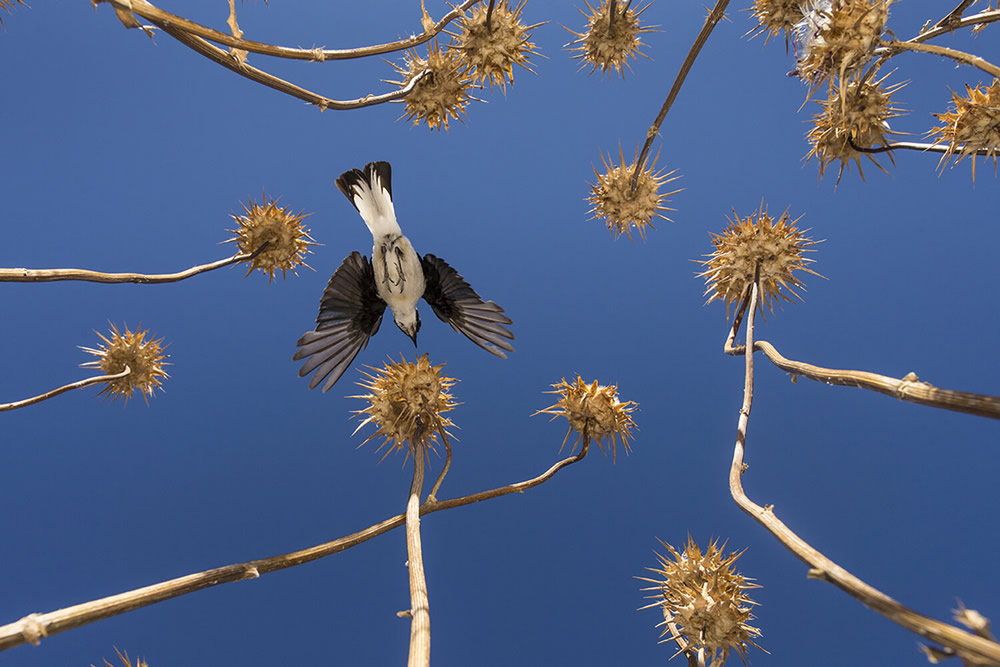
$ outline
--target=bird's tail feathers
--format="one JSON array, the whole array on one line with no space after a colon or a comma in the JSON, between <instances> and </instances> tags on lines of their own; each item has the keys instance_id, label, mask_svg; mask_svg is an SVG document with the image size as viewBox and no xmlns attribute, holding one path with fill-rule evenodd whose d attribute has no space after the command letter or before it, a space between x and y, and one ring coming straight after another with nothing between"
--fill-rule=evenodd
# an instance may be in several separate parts
<instances>
[{"instance_id":1,"label":"bird's tail feathers","mask_svg":"<svg viewBox=\"0 0 1000 667\"><path fill-rule=\"evenodd\" d=\"M395 216L391 190L391 168L388 162L380 161L368 163L363 170L353 169L342 174L336 181L336 185L356 208L375 239L390 234L400 234L401 231Z\"/></svg>"}]
</instances>

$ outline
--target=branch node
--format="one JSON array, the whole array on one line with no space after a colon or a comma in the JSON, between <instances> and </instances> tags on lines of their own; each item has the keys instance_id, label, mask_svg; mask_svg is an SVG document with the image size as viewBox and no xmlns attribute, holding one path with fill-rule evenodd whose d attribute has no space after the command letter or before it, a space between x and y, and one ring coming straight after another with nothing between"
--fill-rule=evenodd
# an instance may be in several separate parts
<instances>
[{"instance_id":1,"label":"branch node","mask_svg":"<svg viewBox=\"0 0 1000 667\"><path fill-rule=\"evenodd\" d=\"M400 611L396 613L397 617L402 618L412 618L412 611L408 609L406 610Z\"/></svg>"},{"instance_id":2,"label":"branch node","mask_svg":"<svg viewBox=\"0 0 1000 667\"><path fill-rule=\"evenodd\" d=\"M21 633L25 640L35 646L40 645L42 639L48 636L47 630L41 620L41 615L37 613L33 613L21 619Z\"/></svg>"},{"instance_id":3,"label":"branch node","mask_svg":"<svg viewBox=\"0 0 1000 667\"><path fill-rule=\"evenodd\" d=\"M243 579L255 579L260 577L260 573L257 567L253 566L250 566L246 568Z\"/></svg>"},{"instance_id":4,"label":"branch node","mask_svg":"<svg viewBox=\"0 0 1000 667\"><path fill-rule=\"evenodd\" d=\"M811 579L815 579L825 581L829 581L827 574L823 569L813 567L808 569L807 574L807 578Z\"/></svg>"}]
</instances>

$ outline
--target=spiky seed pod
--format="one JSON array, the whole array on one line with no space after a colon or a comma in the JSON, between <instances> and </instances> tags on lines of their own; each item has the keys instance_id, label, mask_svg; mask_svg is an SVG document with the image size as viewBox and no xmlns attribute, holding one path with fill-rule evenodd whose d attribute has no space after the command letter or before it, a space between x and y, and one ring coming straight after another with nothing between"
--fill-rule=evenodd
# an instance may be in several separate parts
<instances>
[{"instance_id":1,"label":"spiky seed pod","mask_svg":"<svg viewBox=\"0 0 1000 667\"><path fill-rule=\"evenodd\" d=\"M837 184L846 168L854 159L863 180L864 176L860 160L863 154L878 168L885 171L871 153L861 153L853 147L888 146L887 135L900 134L890 130L888 121L901 115L901 109L892 106L892 95L904 86L906 82L885 86L887 75L874 82L871 78L859 83L861 73L855 73L846 80L830 87L830 98L819 102L824 110L813 117L813 128L808 132L807 137L812 147L805 159L817 158L819 162L819 173L820 179L831 162L840 160Z\"/></svg>"},{"instance_id":2,"label":"spiky seed pod","mask_svg":"<svg viewBox=\"0 0 1000 667\"><path fill-rule=\"evenodd\" d=\"M789 36L794 36L796 32L796 27L803 21L802 0L754 0L754 4L749 10L758 21L758 25L750 32L752 37L766 32L765 45L771 37L784 31L787 49Z\"/></svg>"},{"instance_id":3,"label":"spiky seed pod","mask_svg":"<svg viewBox=\"0 0 1000 667\"><path fill-rule=\"evenodd\" d=\"M164 352L165 346L162 339L147 339L149 332L138 328L131 332L126 325L122 334L115 325L111 324L111 339L96 331L103 342L98 348L81 347L82 350L98 358L80 365L81 367L96 368L106 375L120 374L127 366L131 372L126 376L107 382L99 394L107 396L113 401L121 396L126 403L136 389L141 393L148 404L148 397L153 395L155 389L162 388L162 379L169 377L164 368L167 356Z\"/></svg>"},{"instance_id":4,"label":"spiky seed pod","mask_svg":"<svg viewBox=\"0 0 1000 667\"><path fill-rule=\"evenodd\" d=\"M402 118L413 121L414 126L424 123L431 129L448 130L451 118L463 121L465 109L472 98L469 92L473 84L466 65L458 50L449 45L441 48L435 40L428 48L427 59L422 58L414 51L407 51L403 66L391 64L403 76L401 81L387 81L403 88L424 71L429 69L429 74L423 77L403 100L406 110Z\"/></svg>"},{"instance_id":5,"label":"spiky seed pod","mask_svg":"<svg viewBox=\"0 0 1000 667\"><path fill-rule=\"evenodd\" d=\"M569 422L570 427L560 449L564 447L573 431L578 434L571 451L582 441L596 440L605 454L605 444L609 444L615 461L617 444L619 438L626 454L630 452L631 429L636 427L631 415L638 405L634 401L620 402L617 391L617 385L600 386L596 380L589 385L578 375L575 381L569 383L563 377L559 383L552 385L554 390L548 393L559 395L560 399L553 405L534 413L565 417Z\"/></svg>"},{"instance_id":6,"label":"spiky seed pod","mask_svg":"<svg viewBox=\"0 0 1000 667\"><path fill-rule=\"evenodd\" d=\"M594 169L597 181L592 187L587 200L592 206L589 212L593 214L592 219L603 218L617 240L624 232L632 241L631 230L635 228L643 240L646 227L654 228L652 222L654 217L670 220L660 212L675 210L665 205L667 198L681 191L680 189L665 193L659 192L662 185L677 180L676 170L665 173L655 171L655 158L651 165L640 172L634 192L631 185L637 162L626 165L620 148L620 163L615 166L613 158L601 156L605 171L601 173Z\"/></svg>"},{"instance_id":7,"label":"spiky seed pod","mask_svg":"<svg viewBox=\"0 0 1000 667\"><path fill-rule=\"evenodd\" d=\"M522 0L512 9L507 0L501 0L494 5L488 29L486 23L488 8L487 4L476 4L469 13L463 16L458 23L459 33L454 34L456 45L467 65L468 70L474 74L474 85L480 86L488 81L491 87L495 84L505 91L506 84L513 83L512 67L516 64L532 72L529 60L531 55L537 55L536 46L530 42L531 31L543 24L524 26L521 21L523 8L527 0Z\"/></svg>"},{"instance_id":8,"label":"spiky seed pod","mask_svg":"<svg viewBox=\"0 0 1000 667\"><path fill-rule=\"evenodd\" d=\"M379 436L386 438L378 448L390 445L386 454L403 448L407 442L410 448L433 446L439 435L454 423L442 414L452 410L456 404L454 397L449 391L457 380L441 375L443 365L431 366L426 353L413 363L404 360L393 362L391 357L381 370L372 368L373 374L365 373L367 380L358 384L370 393L352 397L366 400L369 406L355 412L362 420L355 432L371 422L377 426L376 432L367 437L363 444Z\"/></svg>"},{"instance_id":9,"label":"spiky seed pod","mask_svg":"<svg viewBox=\"0 0 1000 667\"><path fill-rule=\"evenodd\" d=\"M710 542L705 552L689 537L683 552L679 552L665 542L660 542L669 552L669 556L656 553L659 567L649 568L658 578L639 578L654 585L643 590L652 592L649 598L655 601L643 608L659 607L664 617L661 636L668 637L664 641L681 639L687 643L687 650L699 658L699 664L723 666L731 651L735 651L746 664L748 645L759 647L753 640L761 636L760 630L748 624L753 619L752 608L757 604L746 594L747 590L761 587L734 570L733 565L743 552L734 552L723 558L724 543L720 548L717 541Z\"/></svg>"},{"instance_id":10,"label":"spiky seed pod","mask_svg":"<svg viewBox=\"0 0 1000 667\"><path fill-rule=\"evenodd\" d=\"M587 29L581 33L566 29L577 37L565 47L580 52L573 58L582 60L581 69L589 65L591 74L600 67L602 74L614 71L624 77L624 68L630 69L629 58L636 59L637 54L645 56L638 48L645 46L641 41L641 34L655 31L652 27L640 25L640 17L650 5L637 9L631 9L631 1L622 4L614 0L601 0L596 9L590 5L589 0L584 0L588 11L579 10L587 18L588 24Z\"/></svg>"},{"instance_id":11,"label":"spiky seed pod","mask_svg":"<svg viewBox=\"0 0 1000 667\"><path fill-rule=\"evenodd\" d=\"M127 652L123 652L116 648L115 651L125 667L132 667L132 663L128 656ZM148 667L148 663L142 658L138 658L134 667ZM114 667L106 658L104 661L105 667Z\"/></svg>"},{"instance_id":12,"label":"spiky seed pod","mask_svg":"<svg viewBox=\"0 0 1000 667\"><path fill-rule=\"evenodd\" d=\"M801 54L797 64L796 74L808 81L817 82L830 75L843 79L846 75L861 67L869 60L886 25L890 0L809 0L803 7L803 19L798 28Z\"/></svg>"},{"instance_id":13,"label":"spiky seed pod","mask_svg":"<svg viewBox=\"0 0 1000 667\"><path fill-rule=\"evenodd\" d=\"M707 268L696 276L705 278L707 286L705 294L709 296L707 303L717 300L725 300L728 316L730 304L742 298L748 286L753 283L756 270L759 264L761 297L758 306L765 302L772 313L775 302L781 299L791 301L793 296L802 299L795 290L804 286L794 272L802 271L821 276L807 266L814 260L804 256L816 242L809 239L796 226L798 219L790 220L787 210L775 222L762 202L760 209L745 218L740 218L735 211L728 227L720 235L712 234L712 242L715 248L706 260L697 260Z\"/></svg>"},{"instance_id":14,"label":"spiky seed pod","mask_svg":"<svg viewBox=\"0 0 1000 667\"><path fill-rule=\"evenodd\" d=\"M967 97L954 92L950 110L942 114L934 114L944 125L930 130L931 135L938 135L934 145L947 144L948 148L940 160L943 167L953 155L958 155L953 164L957 164L967 155L971 155L973 183L975 179L976 153L981 150L985 151L987 160L992 157L996 169L997 155L1000 150L1000 80L995 79L988 88L978 85L974 89L966 83Z\"/></svg>"},{"instance_id":15,"label":"spiky seed pod","mask_svg":"<svg viewBox=\"0 0 1000 667\"><path fill-rule=\"evenodd\" d=\"M258 205L251 199L249 205L243 205L245 215L231 213L238 227L229 231L236 235L224 242L236 242L239 253L252 254L266 243L267 247L250 261L246 277L257 268L268 275L269 283L273 280L276 271L280 270L284 280L287 269L295 273L295 266L307 266L303 257L310 253L309 246L315 245L303 223L304 218L311 214L293 214L288 207L279 207L275 198L269 201L266 194L262 194L262 204Z\"/></svg>"}]
</instances>

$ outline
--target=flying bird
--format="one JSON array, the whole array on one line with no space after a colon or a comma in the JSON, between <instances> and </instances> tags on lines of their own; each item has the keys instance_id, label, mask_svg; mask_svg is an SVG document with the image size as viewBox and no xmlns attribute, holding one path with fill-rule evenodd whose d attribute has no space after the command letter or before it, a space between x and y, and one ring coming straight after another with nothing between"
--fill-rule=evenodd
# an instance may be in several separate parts
<instances>
[{"instance_id":1,"label":"flying bird","mask_svg":"<svg viewBox=\"0 0 1000 667\"><path fill-rule=\"evenodd\" d=\"M293 360L307 359L299 371L300 378L316 371L309 384L310 390L322 383L324 393L334 385L379 328L387 305L398 328L416 344L421 324L417 306L420 297L426 301L440 319L490 353L502 358L514 349L510 341L515 337L504 325L513 324L501 307L491 301L484 302L455 269L433 254L418 255L402 232L395 215L391 192L391 168L389 162L370 162L363 170L353 169L338 177L335 184L357 210L372 234L374 242L371 260L357 251L351 253L331 277L324 291L315 330L306 333L299 339Z\"/></svg>"}]
</instances>

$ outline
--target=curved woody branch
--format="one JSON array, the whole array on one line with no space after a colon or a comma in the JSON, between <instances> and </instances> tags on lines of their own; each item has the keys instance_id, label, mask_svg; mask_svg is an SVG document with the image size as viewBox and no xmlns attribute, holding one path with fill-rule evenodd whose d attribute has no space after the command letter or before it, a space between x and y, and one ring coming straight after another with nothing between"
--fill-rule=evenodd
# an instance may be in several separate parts
<instances>
[{"instance_id":1,"label":"curved woody branch","mask_svg":"<svg viewBox=\"0 0 1000 667\"><path fill-rule=\"evenodd\" d=\"M37 396L9 403L0 404L0 411L8 411L30 406L49 399L69 391L122 378L126 376L132 371L127 365L123 371L116 374L92 377L66 385Z\"/></svg>"}]
</instances>

